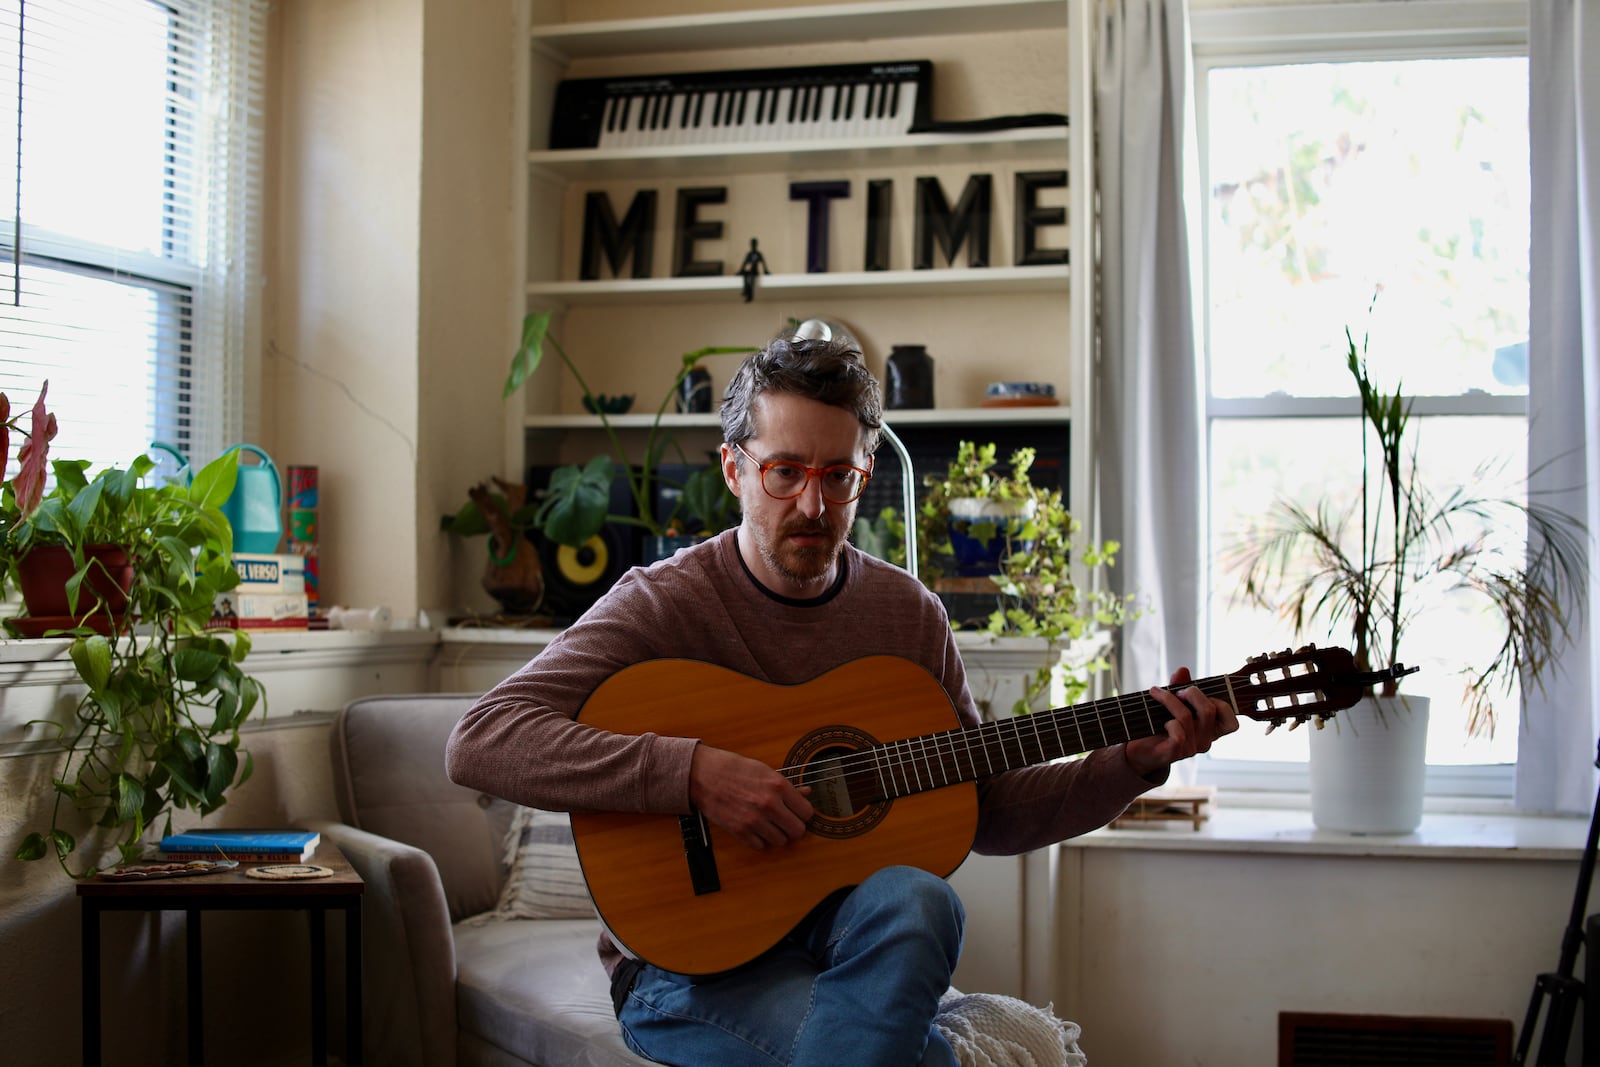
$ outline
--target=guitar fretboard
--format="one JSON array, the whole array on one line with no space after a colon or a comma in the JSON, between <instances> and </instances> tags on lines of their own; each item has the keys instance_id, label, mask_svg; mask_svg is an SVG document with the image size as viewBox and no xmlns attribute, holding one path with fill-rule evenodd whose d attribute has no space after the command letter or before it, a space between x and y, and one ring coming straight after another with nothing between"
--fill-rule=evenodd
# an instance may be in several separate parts
<instances>
[{"instance_id":1,"label":"guitar fretboard","mask_svg":"<svg viewBox=\"0 0 1600 1067\"><path fill-rule=\"evenodd\" d=\"M838 761L853 801L860 805L902 797L955 784L982 779L1012 769L1037 764L1161 733L1173 716L1150 693L1142 692L887 743L849 754ZM1188 682L1208 695L1231 701L1228 675ZM798 780L804 768L794 767L783 771Z\"/></svg>"}]
</instances>

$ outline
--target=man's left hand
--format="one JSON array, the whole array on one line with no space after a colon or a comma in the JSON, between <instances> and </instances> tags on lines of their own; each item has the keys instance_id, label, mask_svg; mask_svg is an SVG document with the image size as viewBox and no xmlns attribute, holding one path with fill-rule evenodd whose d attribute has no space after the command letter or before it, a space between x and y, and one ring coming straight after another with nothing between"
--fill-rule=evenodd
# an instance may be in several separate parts
<instances>
[{"instance_id":1,"label":"man's left hand","mask_svg":"<svg viewBox=\"0 0 1600 1067\"><path fill-rule=\"evenodd\" d=\"M1141 777L1151 777L1178 761L1208 750L1217 738L1237 730L1239 723L1234 709L1225 701L1208 696L1197 687L1190 685L1191 675L1188 668L1180 668L1172 675L1170 688L1153 687L1150 695L1172 715L1163 733L1129 742L1125 746L1125 756L1131 768Z\"/></svg>"}]
</instances>

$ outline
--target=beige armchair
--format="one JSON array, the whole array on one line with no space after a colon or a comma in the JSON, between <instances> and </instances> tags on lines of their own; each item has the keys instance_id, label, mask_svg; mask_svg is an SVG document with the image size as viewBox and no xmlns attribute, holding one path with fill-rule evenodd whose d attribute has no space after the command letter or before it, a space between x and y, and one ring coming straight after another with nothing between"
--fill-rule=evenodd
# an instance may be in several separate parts
<instances>
[{"instance_id":1,"label":"beige armchair","mask_svg":"<svg viewBox=\"0 0 1600 1067\"><path fill-rule=\"evenodd\" d=\"M607 978L596 956L599 919L516 920L474 924L462 921L495 909L506 875L500 860L513 806L454 784L444 774L444 746L450 730L475 699L471 694L364 697L343 708L330 733L334 784L342 822L317 827L344 852L367 883L364 905L365 1044L369 1061L391 1067L449 1067L454 1064L500 1067L634 1067L647 1062L625 1048L612 1011Z\"/></svg>"}]
</instances>

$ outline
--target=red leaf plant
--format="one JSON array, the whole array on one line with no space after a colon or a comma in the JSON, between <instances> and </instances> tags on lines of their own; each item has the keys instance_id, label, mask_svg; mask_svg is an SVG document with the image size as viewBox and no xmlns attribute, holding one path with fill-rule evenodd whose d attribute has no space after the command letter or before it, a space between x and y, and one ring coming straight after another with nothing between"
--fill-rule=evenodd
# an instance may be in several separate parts
<instances>
[{"instance_id":1,"label":"red leaf plant","mask_svg":"<svg viewBox=\"0 0 1600 1067\"><path fill-rule=\"evenodd\" d=\"M25 438L18 450L19 471L11 483L19 518L26 518L37 508L44 492L47 474L48 443L56 436L58 429L56 416L46 411L45 402L48 386L45 380L38 397L31 409L31 425L26 431L21 427L22 415L12 418L10 400L0 392L0 477L10 462L10 431L15 427Z\"/></svg>"}]
</instances>

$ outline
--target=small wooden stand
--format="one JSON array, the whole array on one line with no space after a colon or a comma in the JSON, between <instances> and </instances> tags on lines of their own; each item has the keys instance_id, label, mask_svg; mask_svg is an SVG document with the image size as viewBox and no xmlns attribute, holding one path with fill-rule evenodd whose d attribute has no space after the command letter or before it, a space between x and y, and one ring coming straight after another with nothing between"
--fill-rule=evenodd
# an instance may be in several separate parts
<instances>
[{"instance_id":1,"label":"small wooden stand","mask_svg":"<svg viewBox=\"0 0 1600 1067\"><path fill-rule=\"evenodd\" d=\"M1209 816L1208 809L1215 799L1216 786L1170 786L1156 789L1136 799L1125 812L1110 823L1111 829L1127 829L1154 823L1170 824L1188 822L1195 832Z\"/></svg>"}]
</instances>

